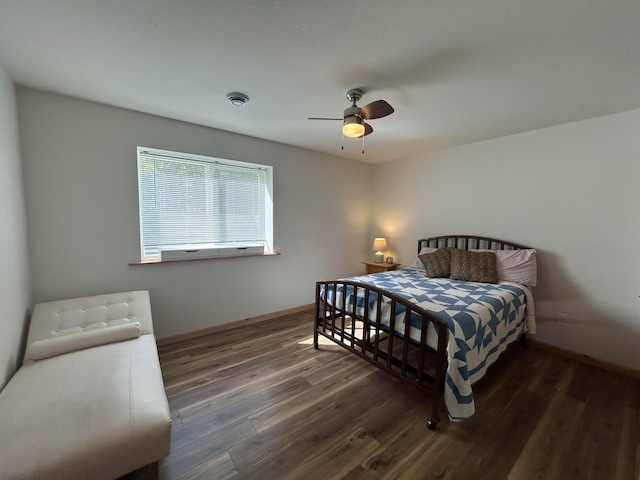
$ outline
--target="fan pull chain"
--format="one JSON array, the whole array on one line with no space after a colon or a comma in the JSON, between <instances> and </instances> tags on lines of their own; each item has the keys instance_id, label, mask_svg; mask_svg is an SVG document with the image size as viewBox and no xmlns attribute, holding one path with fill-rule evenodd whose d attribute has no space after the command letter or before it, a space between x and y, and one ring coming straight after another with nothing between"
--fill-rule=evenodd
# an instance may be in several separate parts
<instances>
[{"instance_id":1,"label":"fan pull chain","mask_svg":"<svg viewBox=\"0 0 640 480\"><path fill-rule=\"evenodd\" d=\"M363 134L361 138L362 138L362 154L366 153L365 152L364 147L365 139L365 135Z\"/></svg>"}]
</instances>

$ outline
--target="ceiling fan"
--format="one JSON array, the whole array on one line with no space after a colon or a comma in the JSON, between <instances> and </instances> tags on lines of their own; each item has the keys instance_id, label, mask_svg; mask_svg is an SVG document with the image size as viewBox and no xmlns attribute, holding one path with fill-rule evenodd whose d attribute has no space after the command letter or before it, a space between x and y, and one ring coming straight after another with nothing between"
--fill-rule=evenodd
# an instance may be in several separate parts
<instances>
[{"instance_id":1,"label":"ceiling fan","mask_svg":"<svg viewBox=\"0 0 640 480\"><path fill-rule=\"evenodd\" d=\"M308 120L339 120L343 121L343 135L352 138L361 138L373 132L373 128L364 120L371 120L387 116L394 112L393 107L383 100L377 100L361 108L355 104L362 98L363 92L361 89L351 89L346 93L346 97L352 104L352 106L344 110L343 118L329 118L309 117Z\"/></svg>"}]
</instances>

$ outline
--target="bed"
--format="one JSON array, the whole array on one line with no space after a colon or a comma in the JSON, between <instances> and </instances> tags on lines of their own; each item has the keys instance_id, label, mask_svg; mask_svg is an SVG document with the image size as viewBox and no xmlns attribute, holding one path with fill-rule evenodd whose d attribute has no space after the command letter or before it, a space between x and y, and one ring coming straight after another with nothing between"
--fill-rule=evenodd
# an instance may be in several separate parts
<instances>
[{"instance_id":1,"label":"bed","mask_svg":"<svg viewBox=\"0 0 640 480\"><path fill-rule=\"evenodd\" d=\"M413 384L429 393L432 399L431 417L427 423L428 428L435 429L439 421L442 401L451 420L458 421L471 417L475 412L472 384L484 376L488 368L510 344L535 332L535 314L531 289L535 284L536 267L535 250L503 240L465 235L447 235L418 240L418 257L405 269L316 283L314 347L319 348L319 337L327 338L398 378ZM490 282L475 273L468 279L466 271L468 258L490 262ZM449 255L448 271L438 272L445 254Z\"/></svg>"}]
</instances>

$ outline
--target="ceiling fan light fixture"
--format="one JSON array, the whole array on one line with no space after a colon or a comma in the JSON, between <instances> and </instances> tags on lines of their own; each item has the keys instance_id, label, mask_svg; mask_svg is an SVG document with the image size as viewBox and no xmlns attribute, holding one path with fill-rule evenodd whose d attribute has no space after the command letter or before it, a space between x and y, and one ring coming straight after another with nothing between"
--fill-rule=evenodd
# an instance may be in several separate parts
<instances>
[{"instance_id":1,"label":"ceiling fan light fixture","mask_svg":"<svg viewBox=\"0 0 640 480\"><path fill-rule=\"evenodd\" d=\"M362 120L356 116L345 118L343 126L343 135L349 137L354 138L358 138L364 135L365 131L365 127Z\"/></svg>"},{"instance_id":2,"label":"ceiling fan light fixture","mask_svg":"<svg viewBox=\"0 0 640 480\"><path fill-rule=\"evenodd\" d=\"M361 108L356 105L356 102L361 99L363 91L359 89L352 89L347 92L347 99L353 104L344 110L342 118L312 117L307 118L310 120L327 120L334 121L343 120L343 126L342 132L343 138L343 144L341 148L344 150L344 137L353 138L361 138L364 152L364 137L373 133L373 129L368 121L388 116L393 113L394 109L384 100L378 100L370 103Z\"/></svg>"}]
</instances>

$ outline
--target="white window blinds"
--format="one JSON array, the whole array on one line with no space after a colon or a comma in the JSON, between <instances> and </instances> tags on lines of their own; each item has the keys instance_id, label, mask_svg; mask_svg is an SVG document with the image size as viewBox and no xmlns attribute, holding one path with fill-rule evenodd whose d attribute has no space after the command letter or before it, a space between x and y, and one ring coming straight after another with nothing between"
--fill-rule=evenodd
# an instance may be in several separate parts
<instances>
[{"instance_id":1,"label":"white window blinds","mask_svg":"<svg viewBox=\"0 0 640 480\"><path fill-rule=\"evenodd\" d=\"M272 167L261 165L138 147L138 170L142 261L158 261L170 254L179 254L183 257L225 255L235 252L241 253L250 247L251 251L270 252L273 234L272 221Z\"/></svg>"}]
</instances>

